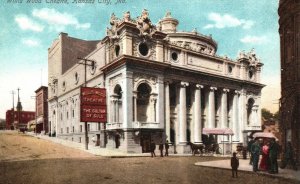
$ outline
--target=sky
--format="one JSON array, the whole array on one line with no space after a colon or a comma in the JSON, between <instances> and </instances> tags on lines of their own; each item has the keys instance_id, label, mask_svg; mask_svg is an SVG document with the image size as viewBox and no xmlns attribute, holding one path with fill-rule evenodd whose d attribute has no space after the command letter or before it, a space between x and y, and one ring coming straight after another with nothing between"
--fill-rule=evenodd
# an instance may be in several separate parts
<instances>
[{"instance_id":1,"label":"sky","mask_svg":"<svg viewBox=\"0 0 300 184\"><path fill-rule=\"evenodd\" d=\"M72 37L88 40L100 40L105 36L111 14L115 13L117 17L122 18L124 12L130 11L132 19L138 17L143 9L147 9L152 23L157 23L169 10L173 17L179 20L178 31L192 31L195 27L198 32L207 35L211 34L213 38L218 44L217 54L222 56L226 55L230 58L236 59L239 52L243 50L247 52L254 48L257 55L264 65L261 73L262 83L266 85L262 91L262 107L274 112L278 110L280 94L280 53L278 27L278 0L190 0L186 1L182 0L96 0L92 3L79 3L83 0L62 0L68 3L49 3L56 1L50 0L1 0L0 11L0 118L5 119L5 112L13 107L12 92L18 93L16 88L20 88L20 99L24 110L35 111L35 92L41 85L48 86L48 49L53 41L62 32L68 33ZM18 97L15 93L15 107Z\"/></svg>"}]
</instances>

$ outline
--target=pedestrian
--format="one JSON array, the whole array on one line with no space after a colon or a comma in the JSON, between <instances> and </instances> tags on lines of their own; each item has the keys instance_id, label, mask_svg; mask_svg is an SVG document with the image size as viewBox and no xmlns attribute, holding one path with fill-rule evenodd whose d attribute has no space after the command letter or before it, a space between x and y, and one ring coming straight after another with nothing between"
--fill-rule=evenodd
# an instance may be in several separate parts
<instances>
[{"instance_id":1,"label":"pedestrian","mask_svg":"<svg viewBox=\"0 0 300 184\"><path fill-rule=\"evenodd\" d=\"M261 151L260 142L257 138L255 142L255 144L254 142L251 146L252 162L253 167L253 171L256 172L258 171L258 166L260 151Z\"/></svg>"},{"instance_id":2,"label":"pedestrian","mask_svg":"<svg viewBox=\"0 0 300 184\"><path fill-rule=\"evenodd\" d=\"M159 146L160 154L162 158L163 156L163 146L164 148L162 141Z\"/></svg>"},{"instance_id":3,"label":"pedestrian","mask_svg":"<svg viewBox=\"0 0 300 184\"><path fill-rule=\"evenodd\" d=\"M294 158L293 148L291 142L288 142L286 148L284 155L284 157L281 168L283 169L287 167L286 166L290 165L294 170L297 170L297 168Z\"/></svg>"},{"instance_id":4,"label":"pedestrian","mask_svg":"<svg viewBox=\"0 0 300 184\"><path fill-rule=\"evenodd\" d=\"M269 155L270 165L269 173L274 174L278 173L278 167L277 158L279 150L279 146L276 142L274 138L272 139L271 139L269 151Z\"/></svg>"},{"instance_id":5,"label":"pedestrian","mask_svg":"<svg viewBox=\"0 0 300 184\"><path fill-rule=\"evenodd\" d=\"M255 142L253 138L250 137L250 141L248 143L247 147L249 154L249 159L250 157L249 164L252 165L253 161L252 163L253 160L251 151L251 147L254 142Z\"/></svg>"},{"instance_id":6,"label":"pedestrian","mask_svg":"<svg viewBox=\"0 0 300 184\"><path fill-rule=\"evenodd\" d=\"M233 152L233 156L231 158L231 163L232 173L232 177L234 177L234 174L237 178L238 176L238 170L239 164L239 160L236 156L236 152Z\"/></svg>"},{"instance_id":7,"label":"pedestrian","mask_svg":"<svg viewBox=\"0 0 300 184\"><path fill-rule=\"evenodd\" d=\"M155 144L153 140L152 139L150 146L151 153L151 157L154 157L152 156L156 157L155 152L156 145Z\"/></svg>"},{"instance_id":8,"label":"pedestrian","mask_svg":"<svg viewBox=\"0 0 300 184\"><path fill-rule=\"evenodd\" d=\"M166 152L165 150L165 156L170 156L168 154L169 144L168 139L165 144L165 148Z\"/></svg>"},{"instance_id":9,"label":"pedestrian","mask_svg":"<svg viewBox=\"0 0 300 184\"><path fill-rule=\"evenodd\" d=\"M263 171L268 171L269 167L270 169L269 154L269 141L268 143L265 139L264 144L262 147L261 154L262 152L262 158L259 165L259 169Z\"/></svg>"}]
</instances>

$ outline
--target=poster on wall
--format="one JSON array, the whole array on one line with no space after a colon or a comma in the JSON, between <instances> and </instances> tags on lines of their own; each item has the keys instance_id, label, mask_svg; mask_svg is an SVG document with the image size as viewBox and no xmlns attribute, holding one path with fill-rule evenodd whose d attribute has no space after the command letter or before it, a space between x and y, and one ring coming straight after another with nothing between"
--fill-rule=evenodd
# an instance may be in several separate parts
<instances>
[{"instance_id":1,"label":"poster on wall","mask_svg":"<svg viewBox=\"0 0 300 184\"><path fill-rule=\"evenodd\" d=\"M80 94L80 121L83 122L99 122L104 123L107 121L106 116L107 118L106 101L106 89L104 88L99 88L81 87Z\"/></svg>"}]
</instances>

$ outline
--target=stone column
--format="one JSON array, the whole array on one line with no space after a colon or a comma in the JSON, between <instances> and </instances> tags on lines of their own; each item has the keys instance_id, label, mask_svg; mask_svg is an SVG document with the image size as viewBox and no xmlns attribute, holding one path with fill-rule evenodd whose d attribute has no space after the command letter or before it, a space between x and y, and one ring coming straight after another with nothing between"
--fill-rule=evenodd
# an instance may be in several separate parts
<instances>
[{"instance_id":1,"label":"stone column","mask_svg":"<svg viewBox=\"0 0 300 184\"><path fill-rule=\"evenodd\" d=\"M217 90L217 88L215 87L210 87L209 93L208 110L208 128L214 128L215 120L215 90Z\"/></svg>"},{"instance_id":2,"label":"stone column","mask_svg":"<svg viewBox=\"0 0 300 184\"><path fill-rule=\"evenodd\" d=\"M120 99L116 98L116 122L119 123L119 100Z\"/></svg>"},{"instance_id":3,"label":"stone column","mask_svg":"<svg viewBox=\"0 0 300 184\"><path fill-rule=\"evenodd\" d=\"M233 142L238 142L239 140L239 130L238 113L238 98L239 92L237 91L235 91L233 99L233 113L232 117L233 119L232 128L234 133L233 138Z\"/></svg>"},{"instance_id":4,"label":"stone column","mask_svg":"<svg viewBox=\"0 0 300 184\"><path fill-rule=\"evenodd\" d=\"M160 129L164 129L165 128L164 124L165 118L165 108L164 87L164 80L163 76L158 76L158 80L156 85L157 87L158 92L157 96L156 107L155 105L156 111L156 122L159 123L159 127Z\"/></svg>"},{"instance_id":5,"label":"stone column","mask_svg":"<svg viewBox=\"0 0 300 184\"><path fill-rule=\"evenodd\" d=\"M228 128L227 126L228 120L228 116L227 101L227 94L229 91L229 89L223 89L222 97L221 102L221 128Z\"/></svg>"},{"instance_id":6,"label":"stone column","mask_svg":"<svg viewBox=\"0 0 300 184\"><path fill-rule=\"evenodd\" d=\"M133 111L134 122L135 122L139 121L137 119L137 92L135 91L133 95L133 109L134 113Z\"/></svg>"},{"instance_id":7,"label":"stone column","mask_svg":"<svg viewBox=\"0 0 300 184\"><path fill-rule=\"evenodd\" d=\"M169 81L165 82L165 132L166 138L170 143L170 101L169 86L169 82L167 82Z\"/></svg>"},{"instance_id":8,"label":"stone column","mask_svg":"<svg viewBox=\"0 0 300 184\"><path fill-rule=\"evenodd\" d=\"M152 109L153 115L150 120L150 121L155 122L156 122L156 107L157 97L156 96L152 96L151 98L150 96L150 102L151 106L150 107L152 106L153 110Z\"/></svg>"},{"instance_id":9,"label":"stone column","mask_svg":"<svg viewBox=\"0 0 300 184\"><path fill-rule=\"evenodd\" d=\"M115 106L114 99L112 99L110 105L111 103L111 122L114 123L115 121Z\"/></svg>"},{"instance_id":10,"label":"stone column","mask_svg":"<svg viewBox=\"0 0 300 184\"><path fill-rule=\"evenodd\" d=\"M124 89L123 96L123 107L124 105L123 112L123 128L131 128L132 126L132 118L133 120L132 113L133 115L132 111L133 101L132 102L133 95L133 91L132 93L133 88L132 73L132 72L127 71L126 74L125 78L123 79L124 81L124 86L122 86L122 89Z\"/></svg>"},{"instance_id":11,"label":"stone column","mask_svg":"<svg viewBox=\"0 0 300 184\"><path fill-rule=\"evenodd\" d=\"M203 86L198 84L196 84L195 96L194 113L194 142L197 143L202 143L202 123L201 104L201 88L203 88Z\"/></svg>"},{"instance_id":12,"label":"stone column","mask_svg":"<svg viewBox=\"0 0 300 184\"><path fill-rule=\"evenodd\" d=\"M242 89L240 92L240 93L238 101L239 101L238 104L239 102L238 106L239 110L239 131L241 132L240 137L240 142L243 142L243 145L246 146L247 144L248 143L243 140L247 140L247 133L244 132L245 128L246 130L247 123L247 119L245 118L247 113L245 100L246 98L244 93ZM243 137L242 135L243 133Z\"/></svg>"},{"instance_id":13,"label":"stone column","mask_svg":"<svg viewBox=\"0 0 300 184\"><path fill-rule=\"evenodd\" d=\"M186 99L186 87L190 84L186 82L181 82L180 85L180 95L179 104L180 102L179 111L179 143L186 143L186 134L187 124L187 120Z\"/></svg>"}]
</instances>

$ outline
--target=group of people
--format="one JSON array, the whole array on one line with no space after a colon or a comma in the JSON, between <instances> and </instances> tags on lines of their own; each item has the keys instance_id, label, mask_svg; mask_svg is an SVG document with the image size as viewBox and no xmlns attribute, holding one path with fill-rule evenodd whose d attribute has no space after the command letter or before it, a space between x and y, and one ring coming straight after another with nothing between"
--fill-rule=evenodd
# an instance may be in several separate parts
<instances>
[{"instance_id":1,"label":"group of people","mask_svg":"<svg viewBox=\"0 0 300 184\"><path fill-rule=\"evenodd\" d=\"M256 172L260 170L261 171L267 171L270 173L274 174L278 173L278 167L277 158L279 153L280 147L278 143L273 138L271 139L265 139L264 141L257 139L253 141L253 140L250 141L248 145L248 149L250 153L250 162L253 166L253 171ZM261 160L259 159L261 154L262 156Z\"/></svg>"},{"instance_id":2,"label":"group of people","mask_svg":"<svg viewBox=\"0 0 300 184\"><path fill-rule=\"evenodd\" d=\"M161 157L165 156L169 156L168 152L169 146L169 144L168 139L165 143L164 145L162 141L159 145L160 155ZM151 157L156 157L155 151L156 147L156 145L154 141L152 140L150 145ZM165 147L165 154L163 154L163 151Z\"/></svg>"}]
</instances>

